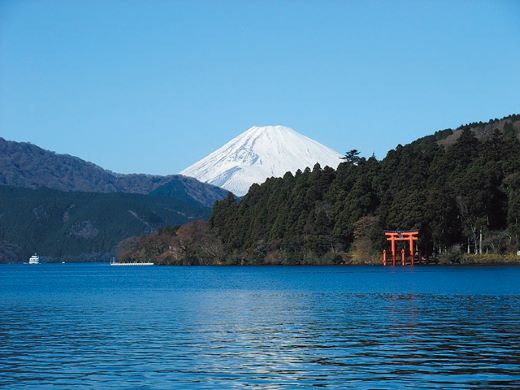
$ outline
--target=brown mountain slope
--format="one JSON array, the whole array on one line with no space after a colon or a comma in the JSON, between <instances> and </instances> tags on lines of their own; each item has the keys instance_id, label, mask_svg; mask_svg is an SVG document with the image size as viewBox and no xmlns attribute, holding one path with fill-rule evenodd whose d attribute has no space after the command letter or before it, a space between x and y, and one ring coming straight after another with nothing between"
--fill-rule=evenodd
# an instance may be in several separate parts
<instances>
[{"instance_id":1,"label":"brown mountain slope","mask_svg":"<svg viewBox=\"0 0 520 390\"><path fill-rule=\"evenodd\" d=\"M501 133L510 132L515 135L520 141L520 115L511 115L501 119L495 119L485 123L481 122L472 123L461 126L455 130L452 131L449 135L438 142L440 145L447 146L453 145L459 138L463 130L469 128L479 140L484 141L490 138L496 129Z\"/></svg>"},{"instance_id":2,"label":"brown mountain slope","mask_svg":"<svg viewBox=\"0 0 520 390\"><path fill-rule=\"evenodd\" d=\"M162 196L172 196L185 200L191 198L206 207L211 207L216 200L222 199L227 195L227 191L211 185L199 182L195 179L179 175L158 176L141 174L118 174L104 169L94 164L73 156L55 153L41 148L30 143L8 141L0 137L0 184L28 188L49 188L64 191L76 191L108 193L113 192L120 192L140 194L148 194L154 191L160 191ZM166 192L163 187L168 187Z\"/></svg>"}]
</instances>

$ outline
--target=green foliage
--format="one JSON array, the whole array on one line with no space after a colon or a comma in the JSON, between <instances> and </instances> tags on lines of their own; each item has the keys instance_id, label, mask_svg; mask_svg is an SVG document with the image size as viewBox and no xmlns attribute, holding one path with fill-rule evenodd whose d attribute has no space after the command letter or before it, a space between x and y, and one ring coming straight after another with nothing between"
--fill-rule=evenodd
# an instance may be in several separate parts
<instances>
[{"instance_id":1,"label":"green foliage","mask_svg":"<svg viewBox=\"0 0 520 390\"><path fill-rule=\"evenodd\" d=\"M354 164L356 165L360 163L363 159L360 157L359 156L360 152L356 149L353 149L345 153L345 155L341 158L348 164Z\"/></svg>"},{"instance_id":2,"label":"green foliage","mask_svg":"<svg viewBox=\"0 0 520 390\"><path fill-rule=\"evenodd\" d=\"M335 170L317 165L279 179L269 179L264 184L252 186L248 194L239 202L231 198L216 203L209 223L222 240L226 253L240 258L322 259L340 257L345 260L362 252L369 256L380 251L383 243L374 234L385 229L419 229L421 238L419 248L422 254L429 255L448 252L450 248L469 249L473 252L496 251L507 241L507 250L513 251L520 235L520 161L520 142L510 134L519 126L518 117L514 116L505 119L463 126L457 132L447 129L404 146L399 145L382 160L359 158L357 149L346 153L343 163ZM459 137L449 144L442 143L446 137ZM505 240L502 232L509 232L509 241ZM369 231L364 235L359 232L363 226ZM489 126L493 126L498 130L489 132ZM480 245L480 234L486 247Z\"/></svg>"}]
</instances>

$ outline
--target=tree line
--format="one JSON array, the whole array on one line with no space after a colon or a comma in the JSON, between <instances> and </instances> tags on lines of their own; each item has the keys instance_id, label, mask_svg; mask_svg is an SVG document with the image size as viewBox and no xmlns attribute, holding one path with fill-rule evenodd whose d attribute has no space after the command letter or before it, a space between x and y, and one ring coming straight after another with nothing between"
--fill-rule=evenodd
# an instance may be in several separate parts
<instances>
[{"instance_id":1,"label":"tree line","mask_svg":"<svg viewBox=\"0 0 520 390\"><path fill-rule=\"evenodd\" d=\"M198 225L210 239L212 248L219 248L213 254L213 262L250 263L332 263L378 261L381 251L386 245L383 231L389 229L418 229L420 233L418 248L421 254L430 258L463 253L492 253L499 254L516 252L520 245L520 143L518 137L520 116L514 115L503 119L463 126L456 131L444 130L391 150L383 160L360 157L357 149L347 152L342 163L336 169L316 165L293 174L289 172L281 178L271 178L261 185L255 183L244 198L238 200L230 193L226 199L216 202L208 223Z\"/></svg>"}]
</instances>

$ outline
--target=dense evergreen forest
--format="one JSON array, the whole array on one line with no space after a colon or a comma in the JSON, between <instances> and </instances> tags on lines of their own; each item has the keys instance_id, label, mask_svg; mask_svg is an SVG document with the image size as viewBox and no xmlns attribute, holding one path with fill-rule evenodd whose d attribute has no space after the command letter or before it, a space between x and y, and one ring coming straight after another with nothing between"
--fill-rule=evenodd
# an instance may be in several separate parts
<instances>
[{"instance_id":1,"label":"dense evergreen forest","mask_svg":"<svg viewBox=\"0 0 520 390\"><path fill-rule=\"evenodd\" d=\"M196 229L204 238L198 242L211 242L212 252L200 252L197 242L179 252L178 238L172 230L170 235L159 234L139 239L119 253L128 258L150 257L150 252L143 249L144 243L155 248L157 256L167 263L186 262L190 263L211 262L256 263L333 263L379 261L381 251L386 245L383 232L388 229L418 229L420 233L419 252L430 258L449 256L457 257L464 253L495 254L516 253L520 245L520 115L513 115L500 120L466 125L456 130L443 130L404 146L399 145L379 162L375 157L363 158L354 150L346 153L343 161L336 170L318 165L280 178L271 178L261 185L254 184L241 201L231 195L215 204L208 224L199 224ZM159 237L163 250L156 251Z\"/></svg>"}]
</instances>

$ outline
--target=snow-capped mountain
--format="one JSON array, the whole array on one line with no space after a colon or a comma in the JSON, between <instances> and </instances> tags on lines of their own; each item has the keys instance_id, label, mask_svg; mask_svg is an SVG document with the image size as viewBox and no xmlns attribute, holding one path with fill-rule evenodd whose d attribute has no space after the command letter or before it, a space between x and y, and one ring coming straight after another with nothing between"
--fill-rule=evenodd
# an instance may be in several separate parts
<instances>
[{"instance_id":1,"label":"snow-capped mountain","mask_svg":"<svg viewBox=\"0 0 520 390\"><path fill-rule=\"evenodd\" d=\"M311 168L318 162L322 167L327 166L336 168L340 162L341 154L301 134L290 128L282 126L266 126L264 127L252 127L203 159L182 171L181 174L193 177L200 181L212 184L226 189L239 196L246 194L250 186L254 183L263 183L268 177L281 177L288 171L295 172L299 169Z\"/></svg>"}]
</instances>

